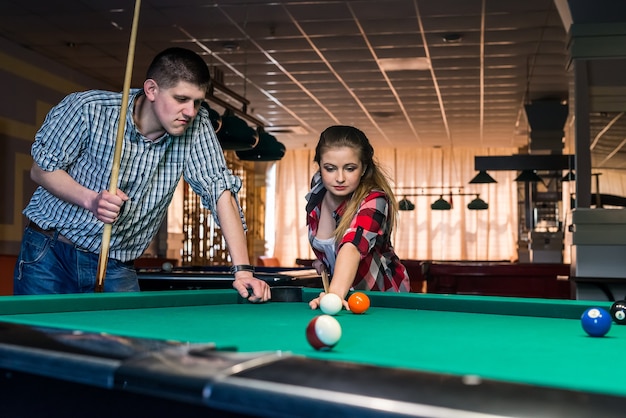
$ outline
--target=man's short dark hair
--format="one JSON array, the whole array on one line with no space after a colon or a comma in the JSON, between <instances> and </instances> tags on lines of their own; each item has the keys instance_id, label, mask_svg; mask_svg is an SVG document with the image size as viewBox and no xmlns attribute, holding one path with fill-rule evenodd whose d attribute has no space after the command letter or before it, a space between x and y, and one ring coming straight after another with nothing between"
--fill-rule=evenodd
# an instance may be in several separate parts
<instances>
[{"instance_id":1,"label":"man's short dark hair","mask_svg":"<svg viewBox=\"0 0 626 418\"><path fill-rule=\"evenodd\" d=\"M194 52L188 49L177 47L172 47L161 52L154 58L147 71L146 78L155 80L160 87L165 88L169 88L175 86L178 82L183 81L196 85L207 90L210 82L210 73L208 67L202 58Z\"/></svg>"}]
</instances>

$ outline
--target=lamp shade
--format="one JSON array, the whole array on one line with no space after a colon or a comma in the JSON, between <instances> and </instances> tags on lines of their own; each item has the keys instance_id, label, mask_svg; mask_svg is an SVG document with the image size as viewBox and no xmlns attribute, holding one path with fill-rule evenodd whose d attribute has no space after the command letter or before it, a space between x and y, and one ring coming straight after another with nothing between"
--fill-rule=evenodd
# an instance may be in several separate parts
<instances>
[{"instance_id":1,"label":"lamp shade","mask_svg":"<svg viewBox=\"0 0 626 418\"><path fill-rule=\"evenodd\" d=\"M523 170L518 177L514 180L517 182L543 182L542 178L536 174L537 173L533 170Z\"/></svg>"},{"instance_id":2,"label":"lamp shade","mask_svg":"<svg viewBox=\"0 0 626 418\"><path fill-rule=\"evenodd\" d=\"M222 121L221 116L217 111L211 108L209 108L209 117L211 121L213 128L216 133L220 131L222 125Z\"/></svg>"},{"instance_id":3,"label":"lamp shade","mask_svg":"<svg viewBox=\"0 0 626 418\"><path fill-rule=\"evenodd\" d=\"M562 177L561 182L565 182L574 181L576 180L575 173L570 170L569 170L567 174Z\"/></svg>"},{"instance_id":4,"label":"lamp shade","mask_svg":"<svg viewBox=\"0 0 626 418\"><path fill-rule=\"evenodd\" d=\"M483 184L496 183L498 182L485 171L483 170L482 170L468 183L473 184Z\"/></svg>"},{"instance_id":5,"label":"lamp shade","mask_svg":"<svg viewBox=\"0 0 626 418\"><path fill-rule=\"evenodd\" d=\"M223 150L250 150L256 145L259 139L257 133L253 128L249 127L245 121L235 115L229 110L227 110L222 117L222 124L220 129L217 133L218 138Z\"/></svg>"},{"instance_id":6,"label":"lamp shade","mask_svg":"<svg viewBox=\"0 0 626 418\"><path fill-rule=\"evenodd\" d=\"M440 196L440 198L436 200L432 205L431 203L431 209L434 210L450 210L451 208L451 204L442 197L444 196Z\"/></svg>"},{"instance_id":7,"label":"lamp shade","mask_svg":"<svg viewBox=\"0 0 626 418\"><path fill-rule=\"evenodd\" d=\"M258 127L257 130L259 140L255 147L249 150L236 151L236 153L239 159L251 161L274 161L282 159L286 151L285 145L279 142L274 136L264 131L263 127Z\"/></svg>"},{"instance_id":8,"label":"lamp shade","mask_svg":"<svg viewBox=\"0 0 626 418\"><path fill-rule=\"evenodd\" d=\"M213 128L216 133L221 129L222 122L221 115L215 110L210 107L208 103L203 101L200 105L205 108L209 114L209 118L211 122Z\"/></svg>"},{"instance_id":9,"label":"lamp shade","mask_svg":"<svg viewBox=\"0 0 626 418\"><path fill-rule=\"evenodd\" d=\"M415 207L414 203L409 200L405 197L397 203L400 211L411 211L415 209Z\"/></svg>"},{"instance_id":10,"label":"lamp shade","mask_svg":"<svg viewBox=\"0 0 626 418\"><path fill-rule=\"evenodd\" d=\"M475 199L470 202L467 207L471 210L484 210L488 209L489 205L484 200L480 199L479 195L477 195Z\"/></svg>"}]
</instances>

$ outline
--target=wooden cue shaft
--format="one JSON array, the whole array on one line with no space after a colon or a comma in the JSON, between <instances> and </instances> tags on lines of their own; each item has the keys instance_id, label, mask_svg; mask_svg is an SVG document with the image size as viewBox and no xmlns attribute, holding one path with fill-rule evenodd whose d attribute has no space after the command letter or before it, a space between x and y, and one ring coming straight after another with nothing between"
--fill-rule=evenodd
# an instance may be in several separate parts
<instances>
[{"instance_id":1,"label":"wooden cue shaft","mask_svg":"<svg viewBox=\"0 0 626 418\"><path fill-rule=\"evenodd\" d=\"M324 269L322 272L322 281L325 294L326 293L328 293L329 289L329 283L328 272Z\"/></svg>"},{"instance_id":2,"label":"wooden cue shaft","mask_svg":"<svg viewBox=\"0 0 626 418\"><path fill-rule=\"evenodd\" d=\"M109 192L113 194L117 194L117 186L119 174L121 155L126 122L128 104L133 65L141 0L136 0L129 44L125 76L122 97L120 115L118 125L112 169L109 187ZM111 224L104 224L101 248L98 265L95 290L97 292L102 292L104 288L104 281L106 273L112 226Z\"/></svg>"}]
</instances>

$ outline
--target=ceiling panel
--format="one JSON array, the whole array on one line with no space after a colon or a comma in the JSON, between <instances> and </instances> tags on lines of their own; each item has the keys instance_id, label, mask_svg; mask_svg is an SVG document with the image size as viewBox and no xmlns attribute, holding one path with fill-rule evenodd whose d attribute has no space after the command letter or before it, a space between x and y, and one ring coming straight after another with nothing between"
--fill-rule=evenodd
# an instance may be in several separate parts
<instances>
[{"instance_id":1,"label":"ceiling panel","mask_svg":"<svg viewBox=\"0 0 626 418\"><path fill-rule=\"evenodd\" d=\"M202 54L208 65L222 73L225 86L251 101L247 111L267 125L290 150L314 145L320 132L331 124L358 124L378 146L412 147L417 146L480 146L525 147L528 143L528 129L523 106L530 101L548 98L571 101L572 73L568 66L568 38L554 0L363 0L359 1L321 0L293 1L255 0L142 0L132 86L139 87L152 55L169 46L185 46ZM95 78L116 90L122 87L134 4L127 0L90 0L28 1L5 0L0 6L0 36ZM622 142L626 136L626 121L619 119L607 130L607 125L625 108L626 84L623 80L626 59L594 66L590 72L593 82L592 138L599 136L592 149L594 165L626 167ZM380 58L429 58L432 67L422 70L383 71ZM623 6L603 14L597 7L575 0L575 15L612 22ZM459 35L455 43L451 35Z\"/></svg>"}]
</instances>

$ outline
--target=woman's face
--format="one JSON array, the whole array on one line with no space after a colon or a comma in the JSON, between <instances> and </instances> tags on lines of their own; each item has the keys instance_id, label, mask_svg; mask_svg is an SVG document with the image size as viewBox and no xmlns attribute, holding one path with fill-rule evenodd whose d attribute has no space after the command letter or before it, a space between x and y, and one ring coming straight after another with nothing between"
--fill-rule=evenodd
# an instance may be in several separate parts
<instances>
[{"instance_id":1,"label":"woman's face","mask_svg":"<svg viewBox=\"0 0 626 418\"><path fill-rule=\"evenodd\" d=\"M323 184L329 193L338 198L345 198L355 191L365 170L356 150L350 147L341 146L326 149L320 156L320 170Z\"/></svg>"}]
</instances>

